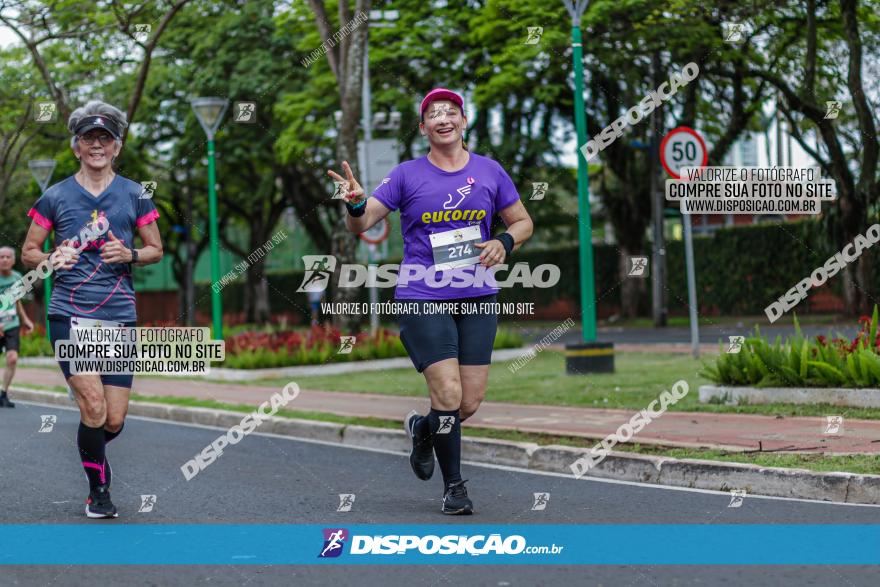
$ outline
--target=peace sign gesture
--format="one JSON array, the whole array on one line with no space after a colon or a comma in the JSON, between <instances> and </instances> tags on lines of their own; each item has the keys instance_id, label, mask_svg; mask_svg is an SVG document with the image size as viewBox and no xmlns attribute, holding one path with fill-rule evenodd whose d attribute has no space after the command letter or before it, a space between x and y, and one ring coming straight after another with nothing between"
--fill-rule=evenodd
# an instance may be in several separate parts
<instances>
[{"instance_id":1,"label":"peace sign gesture","mask_svg":"<svg viewBox=\"0 0 880 587\"><path fill-rule=\"evenodd\" d=\"M365 193L362 187L354 177L351 169L347 161L343 161L342 166L347 178L344 178L332 170L328 170L328 174L338 185L337 190L342 192L342 196L345 201L353 205L356 205L365 199Z\"/></svg>"}]
</instances>

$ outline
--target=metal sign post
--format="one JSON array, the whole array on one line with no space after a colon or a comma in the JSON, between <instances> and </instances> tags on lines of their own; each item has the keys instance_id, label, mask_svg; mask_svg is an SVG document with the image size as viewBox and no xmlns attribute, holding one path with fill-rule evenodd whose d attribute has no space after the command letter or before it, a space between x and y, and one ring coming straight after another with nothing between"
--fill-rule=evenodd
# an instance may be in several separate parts
<instances>
[{"instance_id":1,"label":"metal sign post","mask_svg":"<svg viewBox=\"0 0 880 587\"><path fill-rule=\"evenodd\" d=\"M676 179L680 179L680 170L684 167L698 167L705 166L708 161L708 153L702 137L695 131L688 127L678 127L667 134L661 143L660 150L661 163L669 175ZM689 214L682 214L683 233L685 249L690 327L693 358L699 358L699 333L697 311L697 304L691 218Z\"/></svg>"},{"instance_id":2,"label":"metal sign post","mask_svg":"<svg viewBox=\"0 0 880 587\"><path fill-rule=\"evenodd\" d=\"M368 271L369 299L371 307L375 308L378 303L378 291L375 284L377 276L377 265L373 263L377 260L377 245L385 241L388 237L390 233L390 224L387 220L383 218L372 227L358 236L367 244L368 250ZM371 312L370 317L370 332L372 337L375 337L379 327L379 316L377 312Z\"/></svg>"}]
</instances>

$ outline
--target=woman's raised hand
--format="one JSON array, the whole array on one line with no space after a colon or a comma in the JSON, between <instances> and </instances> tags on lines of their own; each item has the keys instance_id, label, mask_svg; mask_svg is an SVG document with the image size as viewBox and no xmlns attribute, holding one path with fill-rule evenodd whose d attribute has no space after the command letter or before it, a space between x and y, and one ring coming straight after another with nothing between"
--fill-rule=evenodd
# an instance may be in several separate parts
<instances>
[{"instance_id":1,"label":"woman's raised hand","mask_svg":"<svg viewBox=\"0 0 880 587\"><path fill-rule=\"evenodd\" d=\"M336 182L339 187L337 189L342 191L343 199L350 204L355 205L359 203L365 199L365 193L362 187L354 177L351 169L347 161L343 161L342 166L346 177L344 178L332 170L328 170L328 175Z\"/></svg>"}]
</instances>

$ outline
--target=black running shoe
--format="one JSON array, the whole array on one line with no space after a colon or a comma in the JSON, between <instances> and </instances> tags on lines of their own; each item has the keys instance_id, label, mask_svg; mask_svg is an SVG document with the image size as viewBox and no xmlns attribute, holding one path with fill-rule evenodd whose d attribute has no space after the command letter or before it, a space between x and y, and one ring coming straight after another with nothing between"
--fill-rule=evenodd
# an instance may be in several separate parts
<instances>
[{"instance_id":1,"label":"black running shoe","mask_svg":"<svg viewBox=\"0 0 880 587\"><path fill-rule=\"evenodd\" d=\"M416 476L422 480L427 480L432 477L434 470L434 453L430 435L424 438L417 436L414 427L416 421L419 415L416 411L412 411L406 417L404 421L404 427L412 442L412 449L410 455L410 461L412 469Z\"/></svg>"},{"instance_id":2,"label":"black running shoe","mask_svg":"<svg viewBox=\"0 0 880 587\"><path fill-rule=\"evenodd\" d=\"M443 498L442 513L450 515L469 515L473 513L473 505L467 494L465 486L466 480L451 483L447 486Z\"/></svg>"},{"instance_id":3,"label":"black running shoe","mask_svg":"<svg viewBox=\"0 0 880 587\"><path fill-rule=\"evenodd\" d=\"M118 517L117 509L111 501L108 489L108 485L99 485L94 492L91 491L86 503L85 514L90 518L114 518Z\"/></svg>"},{"instance_id":4,"label":"black running shoe","mask_svg":"<svg viewBox=\"0 0 880 587\"><path fill-rule=\"evenodd\" d=\"M15 404L9 400L6 390L0 393L0 407L14 408Z\"/></svg>"}]
</instances>

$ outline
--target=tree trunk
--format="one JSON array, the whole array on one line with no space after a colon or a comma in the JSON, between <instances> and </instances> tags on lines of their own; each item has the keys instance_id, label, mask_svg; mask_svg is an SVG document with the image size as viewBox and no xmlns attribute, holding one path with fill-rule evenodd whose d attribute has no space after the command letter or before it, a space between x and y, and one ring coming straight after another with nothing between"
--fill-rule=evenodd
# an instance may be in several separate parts
<instances>
[{"instance_id":1,"label":"tree trunk","mask_svg":"<svg viewBox=\"0 0 880 587\"><path fill-rule=\"evenodd\" d=\"M838 243L838 251L847 244L853 242L856 237L864 232L864 223L865 211L862 203L854 192L852 184L843 183L842 179L834 178L837 180L838 198L840 213L840 223L842 227L843 242ZM861 259L848 265L843 272L843 282L845 311L848 315L857 316L862 312L863 299L870 291L870 281L868 281L868 289L859 283L858 271L862 262ZM863 255L869 252L865 250Z\"/></svg>"},{"instance_id":2,"label":"tree trunk","mask_svg":"<svg viewBox=\"0 0 880 587\"><path fill-rule=\"evenodd\" d=\"M242 309L246 324L247 323L254 323L253 313L254 301L254 293L252 285L250 281L250 267L247 271L248 278L244 284L243 293L243 305Z\"/></svg>"},{"instance_id":3,"label":"tree trunk","mask_svg":"<svg viewBox=\"0 0 880 587\"><path fill-rule=\"evenodd\" d=\"M642 299L646 292L645 279L630 277L628 275L630 269L628 261L628 256L635 254L641 253L642 249L632 250L625 245L621 245L620 249L619 266L619 279L621 283L621 317L625 319L638 317L639 311L639 306Z\"/></svg>"},{"instance_id":4,"label":"tree trunk","mask_svg":"<svg viewBox=\"0 0 880 587\"><path fill-rule=\"evenodd\" d=\"M176 259L172 259L171 263L173 275L178 284L182 283L185 278L184 275L186 268L180 260ZM185 318L186 316L186 299L182 292L178 294L178 315ZM186 321L184 324L189 325Z\"/></svg>"},{"instance_id":5,"label":"tree trunk","mask_svg":"<svg viewBox=\"0 0 880 587\"><path fill-rule=\"evenodd\" d=\"M476 115L471 132L471 134L476 136L476 149L481 150L487 150L491 147L489 135L489 122L488 118L489 114L488 109L478 109L476 111Z\"/></svg>"},{"instance_id":6,"label":"tree trunk","mask_svg":"<svg viewBox=\"0 0 880 587\"><path fill-rule=\"evenodd\" d=\"M858 304L854 274L855 272L853 264L848 264L842 272L843 297L844 299L845 313L855 316L858 312L857 308Z\"/></svg>"},{"instance_id":7,"label":"tree trunk","mask_svg":"<svg viewBox=\"0 0 880 587\"><path fill-rule=\"evenodd\" d=\"M248 302L247 306L246 319L248 323L265 324L269 323L271 314L268 281L264 271L266 256L250 264L247 270L247 298Z\"/></svg>"},{"instance_id":8,"label":"tree trunk","mask_svg":"<svg viewBox=\"0 0 880 587\"><path fill-rule=\"evenodd\" d=\"M872 286L873 262L871 249L864 249L858 260L856 269L857 305L860 315L871 315L872 311L872 295L873 291Z\"/></svg>"},{"instance_id":9,"label":"tree trunk","mask_svg":"<svg viewBox=\"0 0 880 587\"><path fill-rule=\"evenodd\" d=\"M347 53L341 61L343 65L340 69L340 96L342 115L337 142L337 164L341 167L342 161L348 161L356 178L362 179L358 164L357 155L358 124L361 113L362 78L368 25L361 25L352 32L345 47ZM331 254L336 258L337 264L333 283L337 283L339 270L343 264L355 264L356 258L357 236L349 232L345 225L346 212L343 208L331 235ZM363 323L364 315L344 315L336 314L333 323L344 333L355 333ZM360 288L335 288L332 301L343 302L353 302L359 299ZM365 2L365 9L369 10L369 2Z\"/></svg>"},{"instance_id":10,"label":"tree trunk","mask_svg":"<svg viewBox=\"0 0 880 587\"><path fill-rule=\"evenodd\" d=\"M332 232L331 254L336 258L337 263L331 283L336 284L342 264L353 264L356 260L357 237L349 232L345 225L345 216L341 214ZM363 322L364 316L360 314L349 315L335 314L333 318L333 323L344 334L353 334L358 332ZM338 302L356 302L359 298L360 288L349 287L345 288L339 288L334 286L332 293L332 300Z\"/></svg>"}]
</instances>

